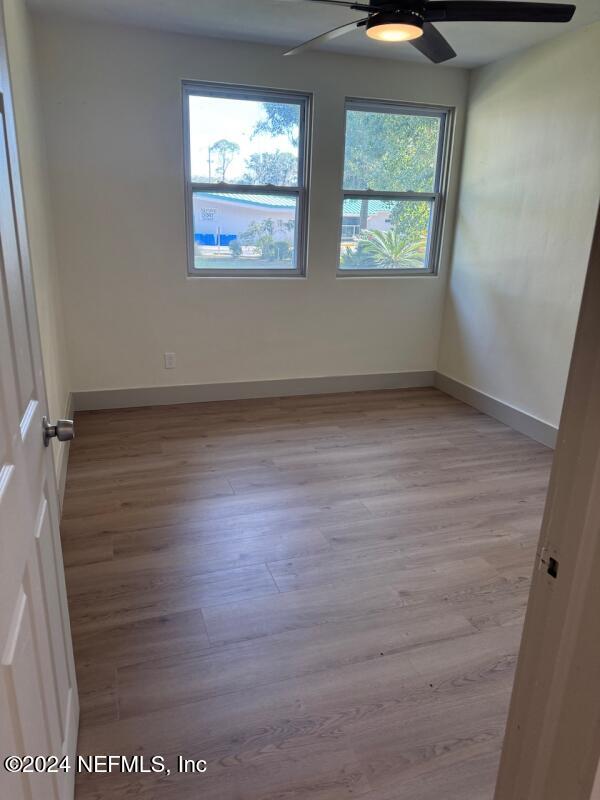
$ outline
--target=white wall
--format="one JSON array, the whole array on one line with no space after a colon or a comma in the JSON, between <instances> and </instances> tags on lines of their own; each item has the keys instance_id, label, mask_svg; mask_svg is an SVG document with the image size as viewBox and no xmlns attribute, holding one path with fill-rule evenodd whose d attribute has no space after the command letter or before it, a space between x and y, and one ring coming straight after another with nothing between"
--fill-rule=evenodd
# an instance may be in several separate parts
<instances>
[{"instance_id":1,"label":"white wall","mask_svg":"<svg viewBox=\"0 0 600 800\"><path fill-rule=\"evenodd\" d=\"M75 21L67 18L36 16L36 45L42 75L43 103L74 390L424 370L435 369L454 204L449 204L441 277L340 279L335 276L343 151L343 108L345 95L398 99L458 106L456 143L459 152L467 79L464 70L317 53L284 60L280 48L204 39ZM227 279L187 278L183 190L180 80L201 79L315 91L308 279ZM177 352L177 369L164 371L162 353ZM458 156L454 156L451 177L457 176Z\"/></svg>"},{"instance_id":2,"label":"white wall","mask_svg":"<svg viewBox=\"0 0 600 800\"><path fill-rule=\"evenodd\" d=\"M29 14L25 6L25 0L2 0L10 75L15 117L31 262L34 280L49 408L51 418L63 417L67 409L70 387L67 359L63 309L60 291L60 282L52 224L44 139L39 114L38 84L32 47L32 38ZM57 445L54 452L57 474L61 474L62 460L67 452L65 446Z\"/></svg>"},{"instance_id":3,"label":"white wall","mask_svg":"<svg viewBox=\"0 0 600 800\"><path fill-rule=\"evenodd\" d=\"M558 425L600 190L600 23L588 28L561 36L512 58L472 73L468 119L454 253L440 346L439 371L553 425Z\"/></svg>"}]
</instances>

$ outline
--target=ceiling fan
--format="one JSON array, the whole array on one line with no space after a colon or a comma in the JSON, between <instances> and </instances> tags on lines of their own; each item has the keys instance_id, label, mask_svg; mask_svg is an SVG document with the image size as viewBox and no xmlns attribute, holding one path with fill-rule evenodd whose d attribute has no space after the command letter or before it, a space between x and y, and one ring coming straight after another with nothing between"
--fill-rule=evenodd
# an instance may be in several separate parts
<instances>
[{"instance_id":1,"label":"ceiling fan","mask_svg":"<svg viewBox=\"0 0 600 800\"><path fill-rule=\"evenodd\" d=\"M467 22L471 21L540 22L566 23L571 20L575 11L575 5L540 2L515 2L511 0L371 0L367 3L359 3L343 0L305 0L309 2L318 2L341 6L357 11L366 12L367 16L326 32L288 51L285 55L294 55L314 46L348 33L357 28L365 28L367 36L378 41L391 42L408 42L434 63L440 63L456 57L455 51L432 23L451 21Z\"/></svg>"}]
</instances>

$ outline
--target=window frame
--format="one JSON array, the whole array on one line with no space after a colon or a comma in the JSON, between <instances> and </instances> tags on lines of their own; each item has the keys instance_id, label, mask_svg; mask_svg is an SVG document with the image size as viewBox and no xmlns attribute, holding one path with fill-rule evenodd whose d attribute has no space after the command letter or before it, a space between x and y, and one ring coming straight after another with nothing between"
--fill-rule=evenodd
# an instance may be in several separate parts
<instances>
[{"instance_id":1,"label":"window frame","mask_svg":"<svg viewBox=\"0 0 600 800\"><path fill-rule=\"evenodd\" d=\"M183 80L182 85L184 178L187 254L187 277L269 277L273 278L286 277L292 278L305 277L307 261L309 187L312 123L312 93L251 86L199 81ZM259 102L278 102L298 105L300 109L298 156L298 186L282 186L251 184L216 183L196 183L191 180L191 166L189 97L195 96L251 100ZM197 269L194 265L194 231L193 198L194 192L205 192L216 194L292 195L297 197L295 242L296 264L294 268L262 268L250 269L207 268Z\"/></svg>"},{"instance_id":2,"label":"window frame","mask_svg":"<svg viewBox=\"0 0 600 800\"><path fill-rule=\"evenodd\" d=\"M439 265L444 225L455 110L454 107L396 101L347 97L344 106L344 170L342 174L341 201L338 235L338 250L336 275L343 278L420 276L425 277L436 276L439 271ZM348 111L360 111L436 117L440 119L440 130L433 192L387 192L372 190L345 190L344 183L346 138ZM346 199L359 199L376 200L380 199L418 201L426 200L431 203L431 218L424 267L411 269L389 268L342 269L340 262L343 218L343 204Z\"/></svg>"}]
</instances>

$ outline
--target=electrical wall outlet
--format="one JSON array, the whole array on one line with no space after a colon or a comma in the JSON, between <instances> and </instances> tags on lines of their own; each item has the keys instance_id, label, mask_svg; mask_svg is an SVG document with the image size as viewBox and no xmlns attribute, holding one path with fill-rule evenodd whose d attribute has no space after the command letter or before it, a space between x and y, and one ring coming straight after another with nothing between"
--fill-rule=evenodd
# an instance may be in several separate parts
<instances>
[{"instance_id":1,"label":"electrical wall outlet","mask_svg":"<svg viewBox=\"0 0 600 800\"><path fill-rule=\"evenodd\" d=\"M164 369L174 369L176 366L176 354L171 352L165 352L164 355Z\"/></svg>"}]
</instances>

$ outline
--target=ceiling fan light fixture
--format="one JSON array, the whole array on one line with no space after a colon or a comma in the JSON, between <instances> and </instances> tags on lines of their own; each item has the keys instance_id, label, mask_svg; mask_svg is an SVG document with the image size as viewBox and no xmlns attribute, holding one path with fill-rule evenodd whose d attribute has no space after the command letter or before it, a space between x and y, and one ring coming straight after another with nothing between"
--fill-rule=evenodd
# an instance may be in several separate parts
<instances>
[{"instance_id":1,"label":"ceiling fan light fixture","mask_svg":"<svg viewBox=\"0 0 600 800\"><path fill-rule=\"evenodd\" d=\"M396 12L392 13L379 13L372 16L369 20L366 27L366 33L369 37L378 41L389 42L400 42L413 40L418 38L423 35L423 19L415 13L407 12Z\"/></svg>"}]
</instances>

